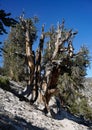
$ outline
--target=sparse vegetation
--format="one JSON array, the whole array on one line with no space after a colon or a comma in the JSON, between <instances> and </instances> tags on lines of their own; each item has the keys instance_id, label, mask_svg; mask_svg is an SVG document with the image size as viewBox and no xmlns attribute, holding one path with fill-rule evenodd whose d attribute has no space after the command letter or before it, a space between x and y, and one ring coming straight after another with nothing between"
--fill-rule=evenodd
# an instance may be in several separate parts
<instances>
[{"instance_id":1,"label":"sparse vegetation","mask_svg":"<svg viewBox=\"0 0 92 130\"><path fill-rule=\"evenodd\" d=\"M6 90L9 90L10 88L9 83L9 79L5 76L1 77L3 76L0 76L0 87Z\"/></svg>"},{"instance_id":2,"label":"sparse vegetation","mask_svg":"<svg viewBox=\"0 0 92 130\"><path fill-rule=\"evenodd\" d=\"M73 112L73 114L81 117L81 116L86 120L92 120L92 109L89 105L87 100L86 97L82 97L82 99L81 97L79 102L77 99L73 102L71 103L69 109L72 114Z\"/></svg>"}]
</instances>

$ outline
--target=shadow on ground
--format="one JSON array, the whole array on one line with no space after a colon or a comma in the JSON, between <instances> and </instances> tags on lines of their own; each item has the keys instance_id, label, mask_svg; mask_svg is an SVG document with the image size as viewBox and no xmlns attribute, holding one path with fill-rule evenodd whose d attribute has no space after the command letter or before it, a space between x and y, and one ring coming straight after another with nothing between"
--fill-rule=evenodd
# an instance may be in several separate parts
<instances>
[{"instance_id":1,"label":"shadow on ground","mask_svg":"<svg viewBox=\"0 0 92 130\"><path fill-rule=\"evenodd\" d=\"M11 116L13 115L8 115L4 112L5 113L0 113L0 130L43 130L47 128L40 128L33 125L31 124L33 123L28 122L24 119L20 117L16 116L16 117Z\"/></svg>"},{"instance_id":2,"label":"shadow on ground","mask_svg":"<svg viewBox=\"0 0 92 130\"><path fill-rule=\"evenodd\" d=\"M54 112L52 108L50 111L50 112L53 118L57 120L62 120L66 118L66 119L71 120L79 124L85 125L85 126L89 127L89 130L92 130L92 121L88 121L83 118L84 117L79 117L72 114L68 112L63 109L57 113Z\"/></svg>"},{"instance_id":3,"label":"shadow on ground","mask_svg":"<svg viewBox=\"0 0 92 130\"><path fill-rule=\"evenodd\" d=\"M2 114L0 114L0 130L44 130L44 129L46 130L46 128L39 128L35 126L32 125L32 123L28 122L22 118L18 117L16 117L12 118L12 117L4 113ZM86 121L84 118L78 117L68 112L63 109L57 113L54 112L52 108L50 111L51 115L51 118L53 118L57 120L61 120L65 119L65 118L73 121L79 124L81 124L89 127L89 129L87 130L92 130L92 121ZM24 101L29 102L29 100L17 93L19 92L14 88L11 87L7 90L5 89L7 88L2 88L7 91L8 91L12 93L17 97L20 98L18 99ZM34 108L37 109L37 107Z\"/></svg>"}]
</instances>

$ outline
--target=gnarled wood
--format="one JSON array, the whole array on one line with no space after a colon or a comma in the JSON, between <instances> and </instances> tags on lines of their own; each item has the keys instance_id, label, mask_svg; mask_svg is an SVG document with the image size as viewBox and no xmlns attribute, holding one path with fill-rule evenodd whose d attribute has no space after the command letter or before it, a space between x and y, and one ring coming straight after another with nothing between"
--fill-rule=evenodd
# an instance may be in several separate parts
<instances>
[{"instance_id":1,"label":"gnarled wood","mask_svg":"<svg viewBox=\"0 0 92 130\"><path fill-rule=\"evenodd\" d=\"M31 85L33 81L34 73L35 66L34 61L34 53L32 51L32 43L30 43L30 38L28 28L26 31L26 57L27 63L26 64L28 65L30 73L29 81L28 84Z\"/></svg>"},{"instance_id":2,"label":"gnarled wood","mask_svg":"<svg viewBox=\"0 0 92 130\"><path fill-rule=\"evenodd\" d=\"M52 55L49 57L50 59L46 65L44 66L45 70L43 72L42 69L42 56L44 40L45 39L44 26L42 26L42 33L40 39L38 48L36 51L35 56L32 49L32 44L30 38L30 29L29 24L28 22L24 20L23 23L26 26L23 26L26 32L25 38L26 52L26 64L29 68L29 73L28 88L26 92L27 92L29 96L30 92L28 92L29 89L32 90L32 97L31 102L34 103L37 99L39 94L40 96L40 101L41 99L44 101L45 107L45 109L48 113L49 109L49 102L52 96L58 93L60 98L60 96L59 92L57 88L57 83L59 75L64 73L64 72L68 70L65 70L68 65L69 58L72 58L74 54L74 51L72 43L72 37L77 34L76 33L75 31L73 34L72 30L66 31L67 32L63 32L64 26L64 22L63 20L62 25L59 24L57 28L57 30L55 38L54 48L55 48ZM66 53L66 57L61 59L56 60L59 53L63 54L61 53L65 52ZM67 42L67 46L66 47L64 46L65 42ZM51 46L49 42L49 51L51 48ZM62 32L63 34L64 33L64 36L62 36ZM44 74L41 74L42 73ZM62 101L62 98L61 99Z\"/></svg>"}]
</instances>

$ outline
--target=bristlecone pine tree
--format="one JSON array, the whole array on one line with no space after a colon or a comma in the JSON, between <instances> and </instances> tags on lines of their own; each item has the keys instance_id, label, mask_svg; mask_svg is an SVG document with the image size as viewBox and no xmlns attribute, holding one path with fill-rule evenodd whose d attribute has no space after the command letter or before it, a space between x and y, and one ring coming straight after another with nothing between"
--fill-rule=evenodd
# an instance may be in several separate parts
<instances>
[{"instance_id":1,"label":"bristlecone pine tree","mask_svg":"<svg viewBox=\"0 0 92 130\"><path fill-rule=\"evenodd\" d=\"M11 58L11 61L9 62L10 66L9 70L11 74L16 73L15 70L23 72L24 71L21 71L23 63L21 61L24 58L28 76L26 89L22 91L20 95L28 97L31 93L32 96L30 100L31 103L34 103L37 99L39 94L40 96L40 100L42 97L42 99L45 104L45 108L44 110L46 114L49 110L49 102L52 96L55 95L59 97L61 102L62 106L66 106L73 112L74 112L73 105L74 101L81 96L79 92L80 89L83 88L83 83L85 78L86 72L86 68L88 67L89 63L88 49L84 46L80 48L80 49L76 54L73 45L73 39L77 33L77 31L73 32L73 30L66 29L64 26L64 19L62 23L63 24L58 24L57 28L51 27L50 31L46 32L44 32L44 24L42 27L42 31L41 36L39 40L39 44L37 49L34 53L33 48L33 43L36 37L36 29L32 21L30 21L26 19L23 18L25 17L20 17L21 29L17 28L15 30L17 29L14 34L14 29L10 34L12 35L8 44L5 45L5 48L7 48L10 50L5 50L11 53L11 57L8 52L8 54ZM8 64L6 60L7 58L5 60L5 65L7 66ZM19 55L21 55L22 59L18 59ZM12 53L16 53L16 57L14 54L12 57ZM19 73L20 78L22 77L21 73ZM22 28L23 32L20 32ZM46 42L45 44L45 40L46 38ZM17 49L17 54L16 52ZM23 52L24 54L21 53Z\"/></svg>"}]
</instances>

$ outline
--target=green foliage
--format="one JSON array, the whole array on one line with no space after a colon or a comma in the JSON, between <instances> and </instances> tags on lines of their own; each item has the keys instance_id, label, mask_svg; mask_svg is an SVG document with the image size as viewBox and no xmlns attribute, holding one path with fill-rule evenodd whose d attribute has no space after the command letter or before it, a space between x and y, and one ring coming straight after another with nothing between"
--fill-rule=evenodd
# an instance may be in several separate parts
<instances>
[{"instance_id":1,"label":"green foliage","mask_svg":"<svg viewBox=\"0 0 92 130\"><path fill-rule=\"evenodd\" d=\"M7 33L6 28L5 30L5 26L9 26L7 27L12 26L13 26L18 22L12 18L10 18L11 13L7 13L3 10L0 10L0 35L4 34L2 33Z\"/></svg>"},{"instance_id":2,"label":"green foliage","mask_svg":"<svg viewBox=\"0 0 92 130\"><path fill-rule=\"evenodd\" d=\"M75 114L79 116L81 116L81 115L86 119L92 120L92 109L88 104L88 102L86 98L85 97L81 97L80 100L78 100L76 99L73 103L72 101L69 108L70 112L73 112L71 113Z\"/></svg>"},{"instance_id":3,"label":"green foliage","mask_svg":"<svg viewBox=\"0 0 92 130\"><path fill-rule=\"evenodd\" d=\"M79 115L83 115L86 119L92 119L92 111L90 107L87 103L87 99L83 97L82 96L80 92L80 90L84 88L84 85L83 84L85 80L86 70L89 64L88 48L87 50L87 48L83 46L81 49L81 53L78 53L73 59L69 59L68 69L68 71L66 67L66 71L62 74L64 75L60 75L58 81L58 87L57 85L58 89L59 89L64 101L64 105L68 107L71 113Z\"/></svg>"},{"instance_id":4,"label":"green foliage","mask_svg":"<svg viewBox=\"0 0 92 130\"><path fill-rule=\"evenodd\" d=\"M3 67L0 67L0 75L3 75L4 74L4 70Z\"/></svg>"},{"instance_id":5,"label":"green foliage","mask_svg":"<svg viewBox=\"0 0 92 130\"><path fill-rule=\"evenodd\" d=\"M10 89L9 84L9 79L6 77L1 77L0 75L0 86L2 89L9 90Z\"/></svg>"},{"instance_id":6,"label":"green foliage","mask_svg":"<svg viewBox=\"0 0 92 130\"><path fill-rule=\"evenodd\" d=\"M86 69L89 64L89 60L88 51L86 48L82 47L81 49L81 53L77 54L78 55L73 58L68 59L68 63L69 63L67 67L66 67L64 71L63 69L64 73L61 75L60 76L58 82L58 87L62 93L61 94L64 92L67 93L65 92L69 92L72 94L70 95L75 95L76 92L77 94L82 87L83 89L83 84L85 77L86 73Z\"/></svg>"}]
</instances>

